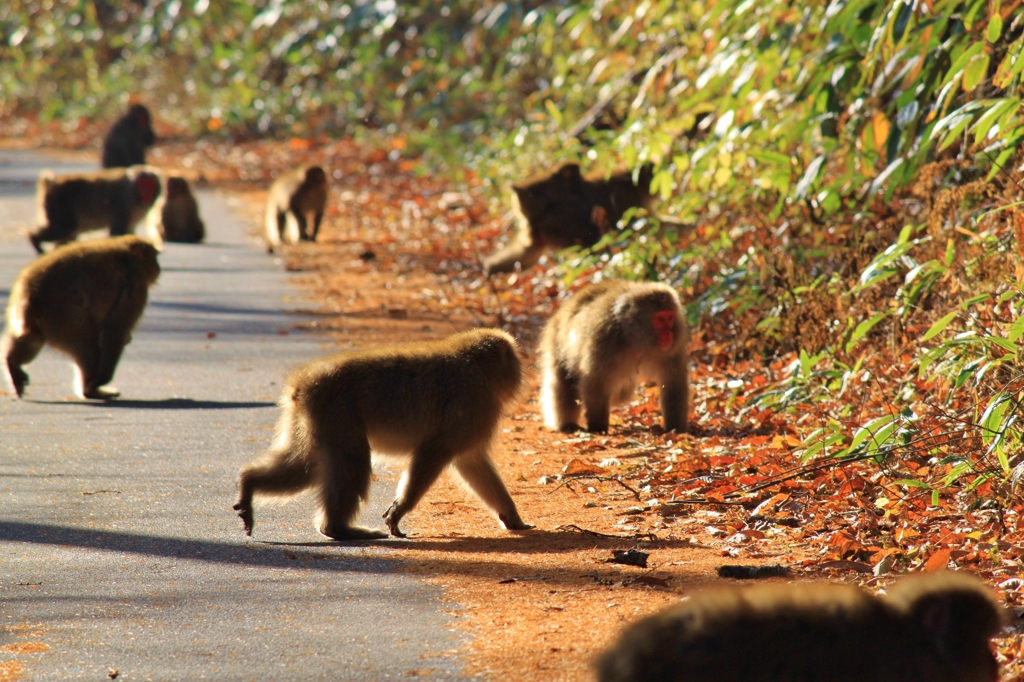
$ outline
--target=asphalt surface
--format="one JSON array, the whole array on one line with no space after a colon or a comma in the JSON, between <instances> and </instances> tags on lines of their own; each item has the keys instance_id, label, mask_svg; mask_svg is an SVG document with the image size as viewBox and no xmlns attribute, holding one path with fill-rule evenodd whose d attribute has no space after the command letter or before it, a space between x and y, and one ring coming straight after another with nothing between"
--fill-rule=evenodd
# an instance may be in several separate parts
<instances>
[{"instance_id":1,"label":"asphalt surface","mask_svg":"<svg viewBox=\"0 0 1024 682\"><path fill-rule=\"evenodd\" d=\"M127 680L388 680L429 674L429 679L459 679L460 663L451 651L462 644L437 590L401 574L380 548L326 542L312 527L313 503L307 495L282 506L257 507L254 539L246 539L232 509L238 467L262 452L272 438L278 390L286 370L330 350L323 339L294 330L301 318L286 311L301 304L282 269L247 233L222 196L199 193L208 242L201 245L168 244L160 258L163 273L112 381L123 398L106 404L73 399L72 369L68 359L48 348L26 368L32 380L22 401L0 394L0 678L34 680L110 679ZM16 273L35 256L22 231L35 221L34 178L43 166L63 172L84 169L22 152L0 152L0 303L4 308ZM377 483L362 523L382 527L380 515L393 493L393 485Z\"/></svg>"}]
</instances>

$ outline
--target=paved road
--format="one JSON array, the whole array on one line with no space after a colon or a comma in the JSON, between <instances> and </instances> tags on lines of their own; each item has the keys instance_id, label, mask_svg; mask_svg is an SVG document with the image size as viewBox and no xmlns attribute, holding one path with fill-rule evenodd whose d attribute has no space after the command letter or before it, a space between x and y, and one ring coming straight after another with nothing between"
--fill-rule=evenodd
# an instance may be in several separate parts
<instances>
[{"instance_id":1,"label":"paved road","mask_svg":"<svg viewBox=\"0 0 1024 682\"><path fill-rule=\"evenodd\" d=\"M268 446L276 416L274 403L286 369L327 350L321 339L292 330L297 318L285 314L292 291L282 270L253 243L222 197L201 193L200 201L209 234L207 245L168 245L161 259L163 274L113 380L124 399L107 404L72 400L72 367L64 357L48 349L27 369L32 379L24 401L0 395L0 676L21 669L28 680L105 679L112 668L121 680L385 680L433 670L430 679L458 679L460 663L450 652L462 642L443 613L438 591L402 575L376 548L339 546L322 541L312 528L313 503L303 496L286 506L257 509L256 540L246 540L231 508L237 468ZM33 179L41 166L74 170L21 152L0 152L0 305L5 306L13 277L34 255L21 230L34 220ZM378 484L364 523L378 525L391 490Z\"/></svg>"}]
</instances>

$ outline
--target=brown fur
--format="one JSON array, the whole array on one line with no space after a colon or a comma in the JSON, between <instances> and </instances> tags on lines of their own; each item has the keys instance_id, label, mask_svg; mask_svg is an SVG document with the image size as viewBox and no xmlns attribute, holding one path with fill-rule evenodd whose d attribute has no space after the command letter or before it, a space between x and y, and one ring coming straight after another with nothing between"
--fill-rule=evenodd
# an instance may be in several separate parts
<instances>
[{"instance_id":1,"label":"brown fur","mask_svg":"<svg viewBox=\"0 0 1024 682\"><path fill-rule=\"evenodd\" d=\"M290 496L312 487L318 493L320 508L319 532L336 540L386 537L388 533L353 525L361 502L368 498L371 475L371 449L381 454L407 456L411 460L399 484L396 499L383 517L392 535L404 538L398 523L414 507L449 463L466 484L494 511L505 528L515 530L527 529L487 452L503 410L518 394L522 371L514 340L501 330L483 329L454 335L440 341L404 344L380 349L346 353L318 360L290 374L282 395L277 440L264 457L244 467L240 473L239 498L235 506L249 535L254 525L252 504L254 495Z\"/></svg>"},{"instance_id":2,"label":"brown fur","mask_svg":"<svg viewBox=\"0 0 1024 682\"><path fill-rule=\"evenodd\" d=\"M156 170L143 166L136 166L128 169L118 168L88 173L55 176L51 171L42 171L37 183L37 202L41 225L29 233L30 241L39 254L43 252L43 242L54 242L58 245L74 240L81 232L109 227L111 237L132 233L137 223L143 219L157 201L161 193L161 180Z\"/></svg>"},{"instance_id":3,"label":"brown fur","mask_svg":"<svg viewBox=\"0 0 1024 682\"><path fill-rule=\"evenodd\" d=\"M646 165L640 170L638 182L634 183L631 172L619 172L606 179L600 175L582 178L578 164L566 163L552 173L528 180L513 187L513 204L519 225L517 234L507 245L484 261L485 275L514 271L516 263L524 270L534 265L548 249L561 249L573 246L592 246L607 232L614 229L627 209L637 207L650 208L653 200L648 188L652 178L652 166Z\"/></svg>"},{"instance_id":4,"label":"brown fur","mask_svg":"<svg viewBox=\"0 0 1024 682\"><path fill-rule=\"evenodd\" d=\"M158 278L160 272L155 246L135 235L92 240L68 245L38 258L20 273L12 288L7 310L7 324L0 346L7 378L16 395L21 397L30 379L21 366L32 361L47 344L71 356L78 369L79 395L85 398L107 399L119 395L112 387L103 388L112 378L125 345L131 341L131 332L147 305L148 289Z\"/></svg>"},{"instance_id":5,"label":"brown fur","mask_svg":"<svg viewBox=\"0 0 1024 682\"><path fill-rule=\"evenodd\" d=\"M166 176L164 198L160 208L158 229L160 238L165 241L183 243L199 243L205 238L205 226L200 216L197 202L186 179L181 176Z\"/></svg>"},{"instance_id":6,"label":"brown fur","mask_svg":"<svg viewBox=\"0 0 1024 682\"><path fill-rule=\"evenodd\" d=\"M946 572L903 579L884 597L871 596L855 587L822 584L764 585L748 588L723 588L706 590L681 603L629 626L611 649L598 658L597 666L599 682L942 682L994 682L999 678L998 665L987 643L1001 628L1003 613L987 586L970 574Z\"/></svg>"},{"instance_id":7,"label":"brown fur","mask_svg":"<svg viewBox=\"0 0 1024 682\"><path fill-rule=\"evenodd\" d=\"M102 168L122 168L145 164L145 150L156 142L156 137L152 127L152 118L148 109L143 104L133 104L127 113L114 124L104 140L102 156Z\"/></svg>"},{"instance_id":8,"label":"brown fur","mask_svg":"<svg viewBox=\"0 0 1024 682\"><path fill-rule=\"evenodd\" d=\"M543 373L542 404L546 425L566 432L577 429L581 403L586 413L587 431L607 431L611 405L625 402L634 394L637 375L658 379L664 429L682 431L687 428L689 405L688 356L689 337L684 314L676 293L667 285L609 280L585 287L564 303L543 329L540 347ZM658 346L652 316L660 310L673 313L673 343L667 350Z\"/></svg>"},{"instance_id":9,"label":"brown fur","mask_svg":"<svg viewBox=\"0 0 1024 682\"><path fill-rule=\"evenodd\" d=\"M318 233L326 206L328 193L328 184L326 172L320 166L310 166L297 169L280 176L270 188L265 218L268 251L271 252L285 240L289 222L293 222L297 225L298 238L303 241L315 241ZM311 213L313 222L311 232L308 225Z\"/></svg>"}]
</instances>

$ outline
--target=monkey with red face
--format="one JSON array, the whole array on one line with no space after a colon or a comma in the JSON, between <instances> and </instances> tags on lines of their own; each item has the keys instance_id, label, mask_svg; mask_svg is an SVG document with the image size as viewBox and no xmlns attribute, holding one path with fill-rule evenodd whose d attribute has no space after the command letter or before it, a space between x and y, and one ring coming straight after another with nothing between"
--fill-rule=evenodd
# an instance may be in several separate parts
<instances>
[{"instance_id":1,"label":"monkey with red face","mask_svg":"<svg viewBox=\"0 0 1024 682\"><path fill-rule=\"evenodd\" d=\"M111 237L129 234L152 208L161 194L161 180L156 170L142 165L126 169L120 168L87 173L56 176L48 170L41 173L37 183L37 195L38 209L42 225L29 233L30 241L38 253L42 253L44 242L55 242L59 245L74 240L80 232L108 227Z\"/></svg>"},{"instance_id":2,"label":"monkey with red face","mask_svg":"<svg viewBox=\"0 0 1024 682\"><path fill-rule=\"evenodd\" d=\"M541 360L543 373L542 406L547 426L567 432L577 430L581 404L585 411L588 431L607 432L610 406L627 401L634 393L638 376L655 379L659 385L664 430L686 431L689 408L688 351L689 338L684 313L677 295L668 285L610 280L591 285L579 291L558 310L544 328L541 341Z\"/></svg>"}]
</instances>

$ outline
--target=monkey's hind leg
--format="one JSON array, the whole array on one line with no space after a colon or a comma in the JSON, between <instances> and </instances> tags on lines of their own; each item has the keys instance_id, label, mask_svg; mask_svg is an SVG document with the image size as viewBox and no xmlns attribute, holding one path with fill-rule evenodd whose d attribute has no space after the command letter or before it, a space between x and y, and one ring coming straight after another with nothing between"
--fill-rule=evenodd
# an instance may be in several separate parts
<instances>
[{"instance_id":1,"label":"monkey's hind leg","mask_svg":"<svg viewBox=\"0 0 1024 682\"><path fill-rule=\"evenodd\" d=\"M29 384L29 375L22 369L22 365L29 363L38 355L44 345L44 339L40 336L30 332L17 336L8 331L0 341L0 353L5 359L5 372L9 384L18 398L22 397L25 386Z\"/></svg>"},{"instance_id":2,"label":"monkey's hind leg","mask_svg":"<svg viewBox=\"0 0 1024 682\"><path fill-rule=\"evenodd\" d=\"M385 531L353 525L362 502L368 499L372 470L371 449L365 433L361 428L345 424L344 418L338 418L336 422L321 428L315 437L313 447L318 449L322 460L321 485L321 511L318 526L322 534L335 540L359 540L387 538Z\"/></svg>"},{"instance_id":3,"label":"monkey's hind leg","mask_svg":"<svg viewBox=\"0 0 1024 682\"><path fill-rule=\"evenodd\" d=\"M298 231L298 237L297 241L311 241L309 233L309 226L308 215L302 211L295 211L294 216Z\"/></svg>"},{"instance_id":4,"label":"monkey's hind leg","mask_svg":"<svg viewBox=\"0 0 1024 682\"><path fill-rule=\"evenodd\" d=\"M604 384L605 377L588 376L581 384L582 402L586 414L587 428L588 432L604 433L608 431L611 399L607 388Z\"/></svg>"},{"instance_id":5,"label":"monkey's hind leg","mask_svg":"<svg viewBox=\"0 0 1024 682\"><path fill-rule=\"evenodd\" d=\"M478 495L485 504L497 514L500 521L506 530L525 530L532 529L534 525L525 523L521 518L516 507L493 462L485 451L475 454L466 454L456 457L453 461L453 466L466 484Z\"/></svg>"},{"instance_id":6,"label":"monkey's hind leg","mask_svg":"<svg viewBox=\"0 0 1024 682\"><path fill-rule=\"evenodd\" d=\"M579 381L556 363L544 372L544 383L542 389L542 410L547 427L569 433L580 429L578 422L580 414L579 395Z\"/></svg>"},{"instance_id":7,"label":"monkey's hind leg","mask_svg":"<svg viewBox=\"0 0 1024 682\"><path fill-rule=\"evenodd\" d=\"M254 525L253 506L253 497L258 494L282 496L299 493L315 484L315 473L304 456L293 454L291 443L287 441L274 447L262 458L244 467L239 474L239 497L233 508L242 520L246 535L251 536Z\"/></svg>"},{"instance_id":8,"label":"monkey's hind leg","mask_svg":"<svg viewBox=\"0 0 1024 682\"><path fill-rule=\"evenodd\" d=\"M396 494L396 498L383 516L391 534L396 537L407 537L399 528L399 524L403 517L414 508L451 460L449 452L438 444L428 442L421 445L413 454L410 464L401 477Z\"/></svg>"},{"instance_id":9,"label":"monkey's hind leg","mask_svg":"<svg viewBox=\"0 0 1024 682\"><path fill-rule=\"evenodd\" d=\"M75 225L73 221L59 220L61 221L50 221L50 223L40 226L29 233L29 238L32 245L39 254L45 253L42 246L44 242L54 242L58 245L66 243L74 238L75 234Z\"/></svg>"},{"instance_id":10,"label":"monkey's hind leg","mask_svg":"<svg viewBox=\"0 0 1024 682\"><path fill-rule=\"evenodd\" d=\"M313 222L312 232L309 240L315 242L317 238L320 228L324 213L322 210L315 212Z\"/></svg>"},{"instance_id":11,"label":"monkey's hind leg","mask_svg":"<svg viewBox=\"0 0 1024 682\"><path fill-rule=\"evenodd\" d=\"M107 385L111 381L125 346L131 339L130 330L133 324L133 303L123 288L107 318L99 326L95 347L82 349L75 355L81 378L81 393L84 398L106 400L118 397L121 393L115 388Z\"/></svg>"}]
</instances>

